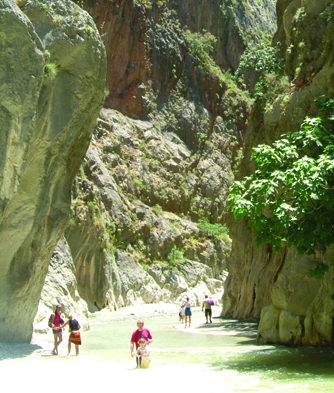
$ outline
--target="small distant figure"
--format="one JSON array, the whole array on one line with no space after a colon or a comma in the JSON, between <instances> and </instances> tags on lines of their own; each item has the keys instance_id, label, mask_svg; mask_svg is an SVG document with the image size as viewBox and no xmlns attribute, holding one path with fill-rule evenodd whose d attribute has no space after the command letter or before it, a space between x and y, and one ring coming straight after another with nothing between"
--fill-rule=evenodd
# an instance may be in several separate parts
<instances>
[{"instance_id":1,"label":"small distant figure","mask_svg":"<svg viewBox=\"0 0 334 393\"><path fill-rule=\"evenodd\" d=\"M209 321L208 323L209 319L211 324L212 322L212 306L214 303L214 301L210 299L209 299L208 295L205 295L205 299L202 304L202 311L205 310L206 325L207 323L208 325Z\"/></svg>"},{"instance_id":2,"label":"small distant figure","mask_svg":"<svg viewBox=\"0 0 334 393\"><path fill-rule=\"evenodd\" d=\"M137 350L137 354L136 356L138 360L137 364L137 368L149 368L150 366L151 359L150 358L150 350L149 346L144 338L140 338L138 344L139 342L139 346Z\"/></svg>"},{"instance_id":3,"label":"small distant figure","mask_svg":"<svg viewBox=\"0 0 334 393\"><path fill-rule=\"evenodd\" d=\"M75 344L76 356L80 355L79 354L79 345L81 345L82 344L80 331L81 327L79 323L76 319L73 319L73 317L70 313L68 316L68 321L61 327L63 328L67 325L69 325L70 333L68 344L68 352L67 356L69 356L71 351L71 343Z\"/></svg>"},{"instance_id":4,"label":"small distant figure","mask_svg":"<svg viewBox=\"0 0 334 393\"><path fill-rule=\"evenodd\" d=\"M191 319L192 313L191 308L191 304L189 300L189 297L186 298L185 307L185 327L187 327L187 322L190 329L191 323ZM188 319L189 317L189 321L188 323Z\"/></svg>"},{"instance_id":5,"label":"small distant figure","mask_svg":"<svg viewBox=\"0 0 334 393\"><path fill-rule=\"evenodd\" d=\"M61 317L61 305L58 304L54 313L55 314L51 314L51 325L54 337L54 347L51 353L54 355L58 355L58 346L61 344L62 340L62 329L60 325L64 323L63 319Z\"/></svg>"},{"instance_id":6,"label":"small distant figure","mask_svg":"<svg viewBox=\"0 0 334 393\"><path fill-rule=\"evenodd\" d=\"M185 302L182 302L180 307L179 314L179 322L183 323L184 322L185 312Z\"/></svg>"},{"instance_id":7,"label":"small distant figure","mask_svg":"<svg viewBox=\"0 0 334 393\"><path fill-rule=\"evenodd\" d=\"M143 338L144 339L145 339L147 345L149 345L153 340L150 332L148 329L144 328L144 322L141 320L137 320L137 325L138 329L137 330L133 332L130 342L130 348L131 356L134 357L136 356L136 360L137 366L138 368L139 363L139 359L134 352L134 344L136 347L136 353L139 347L139 340Z\"/></svg>"}]
</instances>

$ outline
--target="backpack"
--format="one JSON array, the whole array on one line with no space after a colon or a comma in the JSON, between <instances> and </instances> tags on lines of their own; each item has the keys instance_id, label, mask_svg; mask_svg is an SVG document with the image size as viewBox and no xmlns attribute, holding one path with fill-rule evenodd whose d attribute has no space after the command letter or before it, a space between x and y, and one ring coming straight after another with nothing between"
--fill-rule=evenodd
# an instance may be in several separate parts
<instances>
[{"instance_id":1,"label":"backpack","mask_svg":"<svg viewBox=\"0 0 334 393\"><path fill-rule=\"evenodd\" d=\"M52 321L51 323L52 319L52 315L54 314L51 314L48 320L48 325L51 329L52 327Z\"/></svg>"},{"instance_id":2,"label":"backpack","mask_svg":"<svg viewBox=\"0 0 334 393\"><path fill-rule=\"evenodd\" d=\"M51 329L52 327L52 315L54 314L51 314L48 320L48 325ZM64 320L60 317L60 318L59 322L61 326L62 325L64 324ZM55 317L56 319L56 315L55 313Z\"/></svg>"}]
</instances>

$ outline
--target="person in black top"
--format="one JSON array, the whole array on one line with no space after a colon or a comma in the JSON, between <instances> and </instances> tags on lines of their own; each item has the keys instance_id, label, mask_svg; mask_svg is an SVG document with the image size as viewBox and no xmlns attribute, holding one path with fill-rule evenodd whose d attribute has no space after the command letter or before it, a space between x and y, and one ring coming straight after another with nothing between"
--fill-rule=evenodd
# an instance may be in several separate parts
<instances>
[{"instance_id":1,"label":"person in black top","mask_svg":"<svg viewBox=\"0 0 334 393\"><path fill-rule=\"evenodd\" d=\"M68 321L60 328L64 328L67 325L69 325L70 333L68 345L68 354L66 355L70 355L71 349L71 343L75 344L76 354L77 357L79 354L79 345L81 345L81 338L80 331L79 331L81 327L79 323L76 319L73 319L73 317L70 313L68 316Z\"/></svg>"}]
</instances>

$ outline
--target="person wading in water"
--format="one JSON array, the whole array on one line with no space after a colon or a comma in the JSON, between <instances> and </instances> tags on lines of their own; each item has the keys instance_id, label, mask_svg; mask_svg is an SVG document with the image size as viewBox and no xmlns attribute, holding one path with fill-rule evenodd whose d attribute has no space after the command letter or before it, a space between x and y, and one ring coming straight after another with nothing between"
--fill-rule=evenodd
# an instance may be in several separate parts
<instances>
[{"instance_id":1,"label":"person wading in water","mask_svg":"<svg viewBox=\"0 0 334 393\"><path fill-rule=\"evenodd\" d=\"M153 340L150 332L148 329L144 328L144 322L141 320L137 320L137 325L138 329L137 330L133 332L130 342L130 346L131 356L135 358L139 345L139 340L143 337L146 341L148 346ZM140 367L140 360L141 358L136 357L136 361L137 367ZM136 350L134 353L134 346L136 346Z\"/></svg>"},{"instance_id":2,"label":"person wading in water","mask_svg":"<svg viewBox=\"0 0 334 393\"><path fill-rule=\"evenodd\" d=\"M187 321L188 323L189 329L191 326L191 315L192 317L191 304L189 298L189 297L186 298L185 307L185 327L187 327ZM189 323L188 321L189 319Z\"/></svg>"}]
</instances>

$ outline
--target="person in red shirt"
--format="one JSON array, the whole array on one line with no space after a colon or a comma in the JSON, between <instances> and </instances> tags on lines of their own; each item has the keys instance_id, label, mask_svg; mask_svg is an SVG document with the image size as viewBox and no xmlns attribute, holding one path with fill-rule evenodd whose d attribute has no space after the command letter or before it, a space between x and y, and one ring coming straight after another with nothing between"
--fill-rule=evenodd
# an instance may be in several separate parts
<instances>
[{"instance_id":1,"label":"person in red shirt","mask_svg":"<svg viewBox=\"0 0 334 393\"><path fill-rule=\"evenodd\" d=\"M54 355L58 355L58 347L62 341L62 330L60 325L64 323L64 322L61 317L61 305L57 305L54 314L52 314L51 321L52 330L54 335L54 347L51 353Z\"/></svg>"},{"instance_id":2,"label":"person in red shirt","mask_svg":"<svg viewBox=\"0 0 334 393\"><path fill-rule=\"evenodd\" d=\"M144 322L141 320L137 320L137 325L138 329L137 330L133 332L130 342L130 347L131 355L132 357L136 357L137 366L137 367L140 366L139 362L140 358L137 358L136 355L137 350L139 346L139 340L143 337L146 341L148 346L153 340L153 339L149 330L145 328L144 327ZM136 346L136 350L134 353L134 346Z\"/></svg>"}]
</instances>

